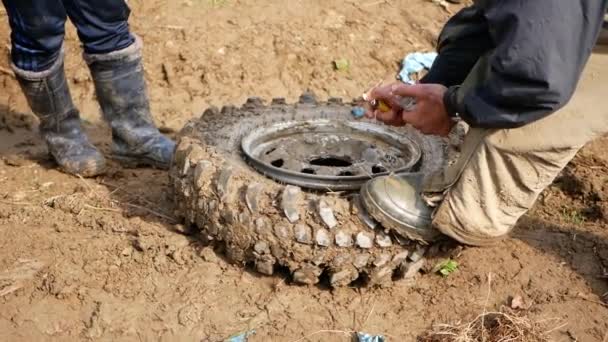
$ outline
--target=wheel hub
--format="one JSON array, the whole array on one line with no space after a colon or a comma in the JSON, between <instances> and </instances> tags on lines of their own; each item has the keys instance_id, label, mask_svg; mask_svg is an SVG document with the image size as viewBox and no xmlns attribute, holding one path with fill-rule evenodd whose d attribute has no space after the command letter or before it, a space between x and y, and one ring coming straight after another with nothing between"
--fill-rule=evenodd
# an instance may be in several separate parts
<instances>
[{"instance_id":1,"label":"wheel hub","mask_svg":"<svg viewBox=\"0 0 608 342\"><path fill-rule=\"evenodd\" d=\"M277 181L317 190L356 190L371 178L392 173L401 173L410 172L420 160L421 151L418 145L409 137L387 127L367 122L342 122L320 119L318 120L282 122L255 129L242 139L241 145L245 158L256 170Z\"/></svg>"}]
</instances>

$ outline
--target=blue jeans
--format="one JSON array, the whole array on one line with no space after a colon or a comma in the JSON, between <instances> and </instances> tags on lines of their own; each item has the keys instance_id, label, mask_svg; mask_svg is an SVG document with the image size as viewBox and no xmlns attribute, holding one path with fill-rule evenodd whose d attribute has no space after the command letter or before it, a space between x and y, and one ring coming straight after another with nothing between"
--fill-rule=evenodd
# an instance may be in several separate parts
<instances>
[{"instance_id":1,"label":"blue jeans","mask_svg":"<svg viewBox=\"0 0 608 342\"><path fill-rule=\"evenodd\" d=\"M11 56L13 63L22 70L37 72L46 70L51 67L58 57L63 43L65 30L65 23L68 17L76 27L85 52L91 54L103 54L126 48L134 42L134 37L129 33L128 19L131 11L124 0L2 0L8 14L11 31L12 52Z\"/></svg>"}]
</instances>

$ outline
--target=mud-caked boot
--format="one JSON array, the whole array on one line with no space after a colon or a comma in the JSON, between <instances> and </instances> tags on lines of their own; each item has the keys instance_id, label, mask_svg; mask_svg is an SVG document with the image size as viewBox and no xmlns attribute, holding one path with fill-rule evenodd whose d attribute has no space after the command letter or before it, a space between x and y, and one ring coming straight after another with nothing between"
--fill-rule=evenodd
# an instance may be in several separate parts
<instances>
[{"instance_id":1,"label":"mud-caked boot","mask_svg":"<svg viewBox=\"0 0 608 342\"><path fill-rule=\"evenodd\" d=\"M407 238L420 241L429 242L436 240L442 234L432 226L432 217L433 208L428 206L422 197L420 191L422 179L421 175L390 175L372 179L361 188L361 198L364 206L370 215L385 227Z\"/></svg>"},{"instance_id":2,"label":"mud-caked boot","mask_svg":"<svg viewBox=\"0 0 608 342\"><path fill-rule=\"evenodd\" d=\"M96 90L97 98L101 106L104 117L110 124L112 131L113 144L112 151L113 157L127 167L150 166L155 168L166 169L170 166L175 147L175 143L160 133L153 121L150 110L142 63L141 41L137 39L132 45L124 49L106 54L84 54L85 59L91 71Z\"/></svg>"},{"instance_id":3,"label":"mud-caked boot","mask_svg":"<svg viewBox=\"0 0 608 342\"><path fill-rule=\"evenodd\" d=\"M106 164L104 157L89 141L82 128L78 110L74 106L65 77L62 53L48 71L34 72L23 70L14 65L12 67L31 109L39 119L40 123L39 127L40 133L47 144L49 152L53 157L61 170L67 173L88 177L95 176L104 173Z\"/></svg>"}]
</instances>

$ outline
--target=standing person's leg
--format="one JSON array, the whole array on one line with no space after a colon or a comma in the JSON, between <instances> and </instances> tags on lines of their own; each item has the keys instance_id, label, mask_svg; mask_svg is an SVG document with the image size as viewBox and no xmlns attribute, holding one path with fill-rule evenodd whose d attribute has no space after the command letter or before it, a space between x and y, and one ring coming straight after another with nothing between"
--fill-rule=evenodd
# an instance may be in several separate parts
<instances>
[{"instance_id":1,"label":"standing person's leg","mask_svg":"<svg viewBox=\"0 0 608 342\"><path fill-rule=\"evenodd\" d=\"M11 30L11 58L14 65L22 70L34 72L44 71L51 68L60 55L64 37L64 29L66 18L66 14L60 0L52 1L14 0L3 0L9 19Z\"/></svg>"},{"instance_id":2,"label":"standing person's leg","mask_svg":"<svg viewBox=\"0 0 608 342\"><path fill-rule=\"evenodd\" d=\"M84 176L92 176L102 173L105 168L105 160L99 152L88 140L82 129L78 111L73 104L64 72L63 55L62 47L66 17L66 12L60 0L37 1L33 0L2 0L7 11L11 28L11 56L13 70L32 110L40 120L40 133L45 140L50 152L63 171Z\"/></svg>"},{"instance_id":3,"label":"standing person's leg","mask_svg":"<svg viewBox=\"0 0 608 342\"><path fill-rule=\"evenodd\" d=\"M124 0L63 0L69 17L76 26L85 51L84 56L92 74L98 99L105 119L109 122L112 129L114 157L132 166L145 165L168 169L175 147L175 143L162 135L156 127L151 114L144 76L142 60L142 45L141 40L129 32L128 20L130 11Z\"/></svg>"}]
</instances>

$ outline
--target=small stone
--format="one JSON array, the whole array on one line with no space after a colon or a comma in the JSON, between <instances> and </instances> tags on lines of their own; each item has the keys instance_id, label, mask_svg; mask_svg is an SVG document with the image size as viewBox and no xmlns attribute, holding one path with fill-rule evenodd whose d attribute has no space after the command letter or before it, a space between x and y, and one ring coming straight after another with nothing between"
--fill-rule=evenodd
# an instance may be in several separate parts
<instances>
[{"instance_id":1,"label":"small stone","mask_svg":"<svg viewBox=\"0 0 608 342\"><path fill-rule=\"evenodd\" d=\"M145 252L147 250L151 247L146 238L142 237L140 237L133 241L133 247L137 250L141 252Z\"/></svg>"},{"instance_id":2,"label":"small stone","mask_svg":"<svg viewBox=\"0 0 608 342\"><path fill-rule=\"evenodd\" d=\"M269 260L257 260L255 266L257 271L262 274L268 275L272 275L274 272L274 260L273 260L267 259Z\"/></svg>"},{"instance_id":3,"label":"small stone","mask_svg":"<svg viewBox=\"0 0 608 342\"><path fill-rule=\"evenodd\" d=\"M218 205L218 202L214 200L213 200L209 202L208 207L209 212L213 212L217 209Z\"/></svg>"},{"instance_id":4,"label":"small stone","mask_svg":"<svg viewBox=\"0 0 608 342\"><path fill-rule=\"evenodd\" d=\"M270 251L272 255L273 256L280 259L287 257L287 252L285 248L284 248L279 244L275 244L277 243L270 245Z\"/></svg>"},{"instance_id":5,"label":"small stone","mask_svg":"<svg viewBox=\"0 0 608 342\"><path fill-rule=\"evenodd\" d=\"M315 239L317 244L317 245L325 247L330 246L331 242L331 239L330 234L327 230L323 229L319 229L316 233Z\"/></svg>"},{"instance_id":6,"label":"small stone","mask_svg":"<svg viewBox=\"0 0 608 342\"><path fill-rule=\"evenodd\" d=\"M208 173L212 172L212 165L210 161L204 160L203 161L199 161L194 169L193 180L196 189L199 191L203 188L208 177L203 176Z\"/></svg>"},{"instance_id":7,"label":"small stone","mask_svg":"<svg viewBox=\"0 0 608 342\"><path fill-rule=\"evenodd\" d=\"M340 247L350 247L354 244L353 243L352 235L343 231L338 231L335 236L335 240L336 244Z\"/></svg>"},{"instance_id":8,"label":"small stone","mask_svg":"<svg viewBox=\"0 0 608 342\"><path fill-rule=\"evenodd\" d=\"M323 252L319 252L321 253L316 253L313 257L311 261L313 265L319 266L326 263L326 259L327 255Z\"/></svg>"},{"instance_id":9,"label":"small stone","mask_svg":"<svg viewBox=\"0 0 608 342\"><path fill-rule=\"evenodd\" d=\"M376 285L385 285L390 282L393 271L391 267L387 266L378 269L371 274L370 279L370 283Z\"/></svg>"},{"instance_id":10,"label":"small stone","mask_svg":"<svg viewBox=\"0 0 608 342\"><path fill-rule=\"evenodd\" d=\"M318 206L319 214L324 224L330 229L332 229L338 225L338 223L334 215L333 211L325 201L320 201Z\"/></svg>"},{"instance_id":11,"label":"small stone","mask_svg":"<svg viewBox=\"0 0 608 342\"><path fill-rule=\"evenodd\" d=\"M355 280L359 275L358 271L354 267L350 267L345 269L338 272L334 273L330 276L330 284L335 287L341 286L345 286L349 284Z\"/></svg>"},{"instance_id":12,"label":"small stone","mask_svg":"<svg viewBox=\"0 0 608 342\"><path fill-rule=\"evenodd\" d=\"M279 224L274 227L274 230L275 234L278 238L286 240L291 238L291 227L288 226L284 224Z\"/></svg>"},{"instance_id":13,"label":"small stone","mask_svg":"<svg viewBox=\"0 0 608 342\"><path fill-rule=\"evenodd\" d=\"M193 326L197 324L200 320L200 308L194 305L188 305L179 310L177 317L178 317L178 324L185 326Z\"/></svg>"},{"instance_id":14,"label":"small stone","mask_svg":"<svg viewBox=\"0 0 608 342\"><path fill-rule=\"evenodd\" d=\"M427 248L423 246L419 245L418 244L414 252L413 251L409 257L410 261L415 262L423 258L426 252Z\"/></svg>"},{"instance_id":15,"label":"small stone","mask_svg":"<svg viewBox=\"0 0 608 342\"><path fill-rule=\"evenodd\" d=\"M308 225L302 224L297 224L294 229L295 237L297 242L304 244L311 244L312 242L312 233L311 229Z\"/></svg>"},{"instance_id":16,"label":"small stone","mask_svg":"<svg viewBox=\"0 0 608 342\"><path fill-rule=\"evenodd\" d=\"M200 251L200 255L205 262L213 263L217 263L218 262L218 258L213 248L209 247L205 247Z\"/></svg>"},{"instance_id":17,"label":"small stone","mask_svg":"<svg viewBox=\"0 0 608 342\"><path fill-rule=\"evenodd\" d=\"M526 307L524 303L522 296L518 295L511 299L510 307L513 309L525 309Z\"/></svg>"},{"instance_id":18,"label":"small stone","mask_svg":"<svg viewBox=\"0 0 608 342\"><path fill-rule=\"evenodd\" d=\"M398 265L404 262L407 258L409 254L410 253L406 250L404 251L399 253L393 257L393 263L397 264Z\"/></svg>"},{"instance_id":19,"label":"small stone","mask_svg":"<svg viewBox=\"0 0 608 342\"><path fill-rule=\"evenodd\" d=\"M392 246L392 241L390 236L385 234L377 234L376 237L376 243L381 247L388 247Z\"/></svg>"},{"instance_id":20,"label":"small stone","mask_svg":"<svg viewBox=\"0 0 608 342\"><path fill-rule=\"evenodd\" d=\"M124 249L121 253L121 255L127 257L131 256L133 249L132 247L128 247Z\"/></svg>"},{"instance_id":21,"label":"small stone","mask_svg":"<svg viewBox=\"0 0 608 342\"><path fill-rule=\"evenodd\" d=\"M364 249L368 249L373 247L373 242L374 238L373 234L362 232L361 232L357 234L356 238L356 242L357 246Z\"/></svg>"},{"instance_id":22,"label":"small stone","mask_svg":"<svg viewBox=\"0 0 608 342\"><path fill-rule=\"evenodd\" d=\"M22 191L16 191L10 196L12 200L16 201L20 201L24 200L27 196L26 192Z\"/></svg>"},{"instance_id":23,"label":"small stone","mask_svg":"<svg viewBox=\"0 0 608 342\"><path fill-rule=\"evenodd\" d=\"M191 241L189 237L183 235L177 234L173 234L164 239L166 246L176 249L184 248L190 245Z\"/></svg>"},{"instance_id":24,"label":"small stone","mask_svg":"<svg viewBox=\"0 0 608 342\"><path fill-rule=\"evenodd\" d=\"M46 183L42 183L39 187L39 189L45 189L53 185L55 183L53 182L44 182Z\"/></svg>"},{"instance_id":25,"label":"small stone","mask_svg":"<svg viewBox=\"0 0 608 342\"><path fill-rule=\"evenodd\" d=\"M366 266L367 266L368 263L370 258L370 255L366 253L367 254L361 254L356 257L353 263L356 268L360 269Z\"/></svg>"},{"instance_id":26,"label":"small stone","mask_svg":"<svg viewBox=\"0 0 608 342\"><path fill-rule=\"evenodd\" d=\"M266 217L259 217L259 218L255 220L255 229L257 234L261 236L266 236L270 234L271 232L271 224L270 220Z\"/></svg>"},{"instance_id":27,"label":"small stone","mask_svg":"<svg viewBox=\"0 0 608 342\"><path fill-rule=\"evenodd\" d=\"M282 203L281 201L282 208L288 220L292 223L294 223L298 221L300 217L298 208L298 204L300 197L301 193L301 189L296 186L289 185L285 187L282 196Z\"/></svg>"},{"instance_id":28,"label":"small stone","mask_svg":"<svg viewBox=\"0 0 608 342\"><path fill-rule=\"evenodd\" d=\"M321 270L317 267L309 265L306 265L301 268L293 273L293 281L296 283L306 285L312 285L318 283L319 279L317 278L321 275Z\"/></svg>"},{"instance_id":29,"label":"small stone","mask_svg":"<svg viewBox=\"0 0 608 342\"><path fill-rule=\"evenodd\" d=\"M426 260L422 258L412 263L405 264L402 269L403 271L403 277L404 279L408 279L412 278L417 274L418 274L421 269L424 265Z\"/></svg>"},{"instance_id":30,"label":"small stone","mask_svg":"<svg viewBox=\"0 0 608 342\"><path fill-rule=\"evenodd\" d=\"M188 226L181 224L175 224L173 227L174 231L184 235L190 235L192 232L189 226Z\"/></svg>"},{"instance_id":31,"label":"small stone","mask_svg":"<svg viewBox=\"0 0 608 342\"><path fill-rule=\"evenodd\" d=\"M381 254L375 258L374 262L373 262L376 267L381 267L387 264L391 259L390 255L386 254Z\"/></svg>"},{"instance_id":32,"label":"small stone","mask_svg":"<svg viewBox=\"0 0 608 342\"><path fill-rule=\"evenodd\" d=\"M270 249L268 245L269 244L264 241L258 241L254 246L254 251L259 254L268 254L270 253Z\"/></svg>"}]
</instances>

